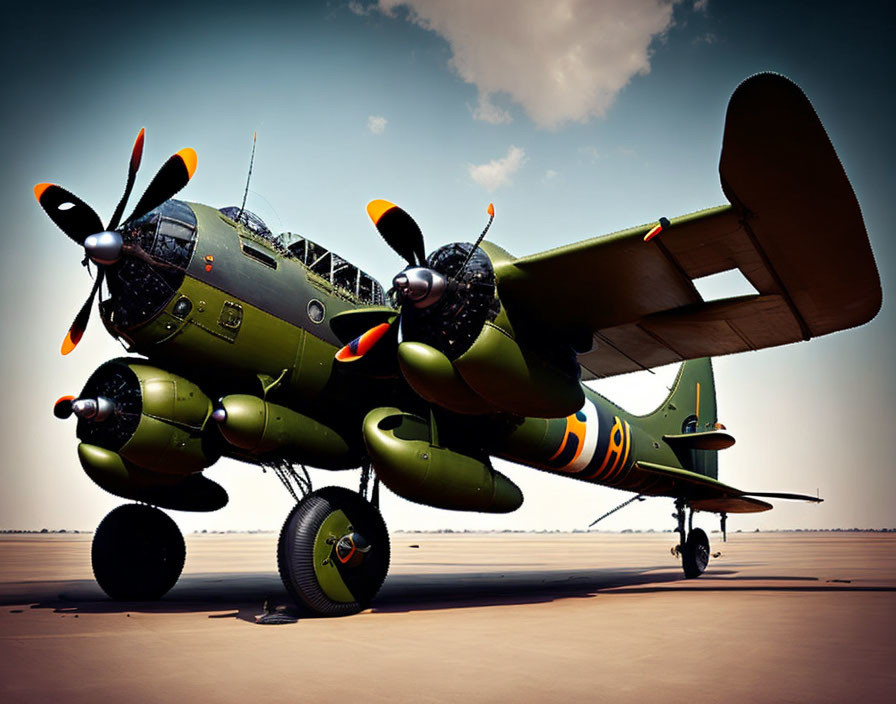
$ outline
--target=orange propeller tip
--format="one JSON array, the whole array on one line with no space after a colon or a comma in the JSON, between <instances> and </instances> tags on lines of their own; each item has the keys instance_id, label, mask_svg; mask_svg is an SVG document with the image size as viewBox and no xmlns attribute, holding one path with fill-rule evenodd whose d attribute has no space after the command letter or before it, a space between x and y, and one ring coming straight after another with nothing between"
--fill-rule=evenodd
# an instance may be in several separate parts
<instances>
[{"instance_id":1,"label":"orange propeller tip","mask_svg":"<svg viewBox=\"0 0 896 704\"><path fill-rule=\"evenodd\" d=\"M77 345L77 341L74 341L70 335L66 335L61 347L60 351L63 356L67 355L74 350Z\"/></svg>"},{"instance_id":2,"label":"orange propeller tip","mask_svg":"<svg viewBox=\"0 0 896 704\"><path fill-rule=\"evenodd\" d=\"M494 206L492 203L490 203L487 210L488 214L493 217L495 213Z\"/></svg>"},{"instance_id":3,"label":"orange propeller tip","mask_svg":"<svg viewBox=\"0 0 896 704\"><path fill-rule=\"evenodd\" d=\"M198 160L196 152L191 148L185 148L177 152L177 154L183 162L187 170L189 179L193 176L197 167Z\"/></svg>"},{"instance_id":4,"label":"orange propeller tip","mask_svg":"<svg viewBox=\"0 0 896 704\"><path fill-rule=\"evenodd\" d=\"M396 207L394 203L381 199L377 199L369 202L366 208L369 216L375 225L377 224L384 214L389 210Z\"/></svg>"},{"instance_id":5,"label":"orange propeller tip","mask_svg":"<svg viewBox=\"0 0 896 704\"><path fill-rule=\"evenodd\" d=\"M48 183L40 183L34 186L34 194L39 203L41 198L41 197L48 188L54 184Z\"/></svg>"},{"instance_id":6,"label":"orange propeller tip","mask_svg":"<svg viewBox=\"0 0 896 704\"><path fill-rule=\"evenodd\" d=\"M136 138L132 149L131 164L131 168L132 172L136 172L139 168L142 158L145 139L145 128L141 128Z\"/></svg>"}]
</instances>

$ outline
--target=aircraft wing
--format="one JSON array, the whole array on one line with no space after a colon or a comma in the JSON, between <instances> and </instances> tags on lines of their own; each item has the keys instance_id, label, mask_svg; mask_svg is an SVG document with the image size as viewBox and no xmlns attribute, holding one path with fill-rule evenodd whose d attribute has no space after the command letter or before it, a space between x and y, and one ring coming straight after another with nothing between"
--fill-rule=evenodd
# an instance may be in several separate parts
<instances>
[{"instance_id":1,"label":"aircraft wing","mask_svg":"<svg viewBox=\"0 0 896 704\"><path fill-rule=\"evenodd\" d=\"M500 294L515 325L533 320L571 341L593 340L593 350L579 356L584 379L610 376L687 359L727 354L785 344L860 325L875 317L882 301L879 277L857 199L836 154L809 100L795 84L778 74L759 74L743 82L732 96L727 112L719 172L729 204L669 220L651 241L643 241L656 222L522 258L500 261L496 267ZM693 284L694 279L738 268L758 294L705 303Z\"/></svg>"}]
</instances>

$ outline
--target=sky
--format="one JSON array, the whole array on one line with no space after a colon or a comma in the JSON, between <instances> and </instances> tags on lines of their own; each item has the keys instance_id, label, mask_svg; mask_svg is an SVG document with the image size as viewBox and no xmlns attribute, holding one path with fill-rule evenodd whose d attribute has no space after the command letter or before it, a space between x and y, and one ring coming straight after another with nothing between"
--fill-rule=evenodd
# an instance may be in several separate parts
<instances>
[{"instance_id":1,"label":"sky","mask_svg":"<svg viewBox=\"0 0 896 704\"><path fill-rule=\"evenodd\" d=\"M48 219L32 197L33 184L49 180L71 189L107 219L121 194L131 145L141 126L148 132L138 192L169 155L188 145L199 153L198 171L180 197L216 206L240 204L254 131L259 135L248 204L276 232L295 231L321 243L387 283L403 263L379 238L364 212L368 200L385 197L409 211L425 231L428 251L446 242L474 240L484 225L489 201L497 213L488 238L517 256L725 202L717 176L726 100L741 81L759 71L776 70L797 82L815 105L857 194L881 276L885 304L875 320L860 328L785 347L721 358L715 364L720 419L738 441L720 457L720 480L748 490L821 493L823 505L778 502L773 512L731 518L728 529L896 527L896 474L891 467L891 437L896 395L892 358L896 320L889 296L896 279L892 218L894 84L890 68L895 13L884 3L623 0L342 2L272 3L18 3L4 9L2 171L3 252L1 285L4 303L2 432L6 458L0 470L0 528L92 529L121 500L98 489L79 468L74 423L55 420L51 408L58 396L77 393L94 367L124 352L95 319L75 353L61 358L59 344L92 284L80 261L83 255ZM495 465L522 487L524 507L506 517L450 512L417 506L385 491L381 508L391 529L573 530L587 524L631 495L500 462ZM233 461L220 461L206 472L230 492L230 505L214 514L172 513L183 530L278 529L292 501L273 475ZM663 399L675 366L593 383L595 389L634 412L649 412ZM652 499L629 507L600 524L607 530L673 528L671 499ZM316 488L332 483L356 487L359 473L311 471ZM695 524L715 529L715 517L700 513Z\"/></svg>"}]
</instances>

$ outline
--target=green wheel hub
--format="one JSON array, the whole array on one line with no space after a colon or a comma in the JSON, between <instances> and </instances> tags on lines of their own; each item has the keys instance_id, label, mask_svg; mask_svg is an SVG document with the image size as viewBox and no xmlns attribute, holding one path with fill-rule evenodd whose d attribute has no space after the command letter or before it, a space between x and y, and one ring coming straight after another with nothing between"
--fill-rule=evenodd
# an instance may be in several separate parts
<instances>
[{"instance_id":1,"label":"green wheel hub","mask_svg":"<svg viewBox=\"0 0 896 704\"><path fill-rule=\"evenodd\" d=\"M294 507L284 524L278 547L278 561L281 578L300 609L309 615L324 616L348 615L365 609L384 581L389 566L390 550L388 533L379 512L359 494L339 487L327 487L310 494Z\"/></svg>"}]
</instances>

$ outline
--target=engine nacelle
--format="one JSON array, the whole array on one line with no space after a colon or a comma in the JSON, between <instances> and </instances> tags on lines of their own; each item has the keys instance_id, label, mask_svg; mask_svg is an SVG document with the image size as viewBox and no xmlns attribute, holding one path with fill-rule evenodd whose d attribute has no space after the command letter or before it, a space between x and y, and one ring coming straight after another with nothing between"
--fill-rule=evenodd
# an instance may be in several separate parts
<instances>
[{"instance_id":1,"label":"engine nacelle","mask_svg":"<svg viewBox=\"0 0 896 704\"><path fill-rule=\"evenodd\" d=\"M345 469L359 466L361 459L360 454L335 430L311 418L286 407L266 401L256 396L237 394L224 397L212 416L218 424L220 431L229 444L246 453L261 458L269 454L325 469Z\"/></svg>"},{"instance_id":2,"label":"engine nacelle","mask_svg":"<svg viewBox=\"0 0 896 704\"><path fill-rule=\"evenodd\" d=\"M506 513L514 511L522 504L523 496L519 488L506 477L492 468L488 462L434 444L431 439L431 427L422 419L394 408L378 408L368 413L363 424L364 440L377 475L390 490L409 500L438 508L495 513Z\"/></svg>"},{"instance_id":3,"label":"engine nacelle","mask_svg":"<svg viewBox=\"0 0 896 704\"><path fill-rule=\"evenodd\" d=\"M79 417L77 435L85 443L117 454L126 462L146 470L163 474L184 475L199 471L215 462L221 456L203 432L213 409L211 401L197 385L175 374L135 360L122 358L106 362L92 374L81 393L80 399L100 400L100 407L111 405L111 412Z\"/></svg>"},{"instance_id":4,"label":"engine nacelle","mask_svg":"<svg viewBox=\"0 0 896 704\"><path fill-rule=\"evenodd\" d=\"M222 487L198 472L186 475L168 474L144 469L124 459L116 452L82 442L78 448L79 459L86 474L99 486L110 493L131 500L140 501L169 509L191 511L215 511L228 503L228 495Z\"/></svg>"},{"instance_id":5,"label":"engine nacelle","mask_svg":"<svg viewBox=\"0 0 896 704\"><path fill-rule=\"evenodd\" d=\"M506 331L491 323L486 323L471 348L453 362L439 350L420 342L402 342L398 349L399 364L404 377L415 391L424 399L458 413L485 413L501 411L524 417L565 417L579 409L584 401L584 392L577 375L563 371L562 367L520 346Z\"/></svg>"},{"instance_id":6,"label":"engine nacelle","mask_svg":"<svg viewBox=\"0 0 896 704\"><path fill-rule=\"evenodd\" d=\"M433 304L417 301L408 293L401 309L401 342L397 348L401 372L415 392L428 401L458 413L477 414L503 412L522 417L566 417L580 409L584 401L578 366L573 350L565 341L532 339L532 333L519 337L501 301L492 258L500 261L512 258L498 247L487 243L471 252L469 243L456 243L440 248L429 257L426 269L407 269L393 281L397 287L403 282L409 286L408 275L419 270L449 280Z\"/></svg>"}]
</instances>

